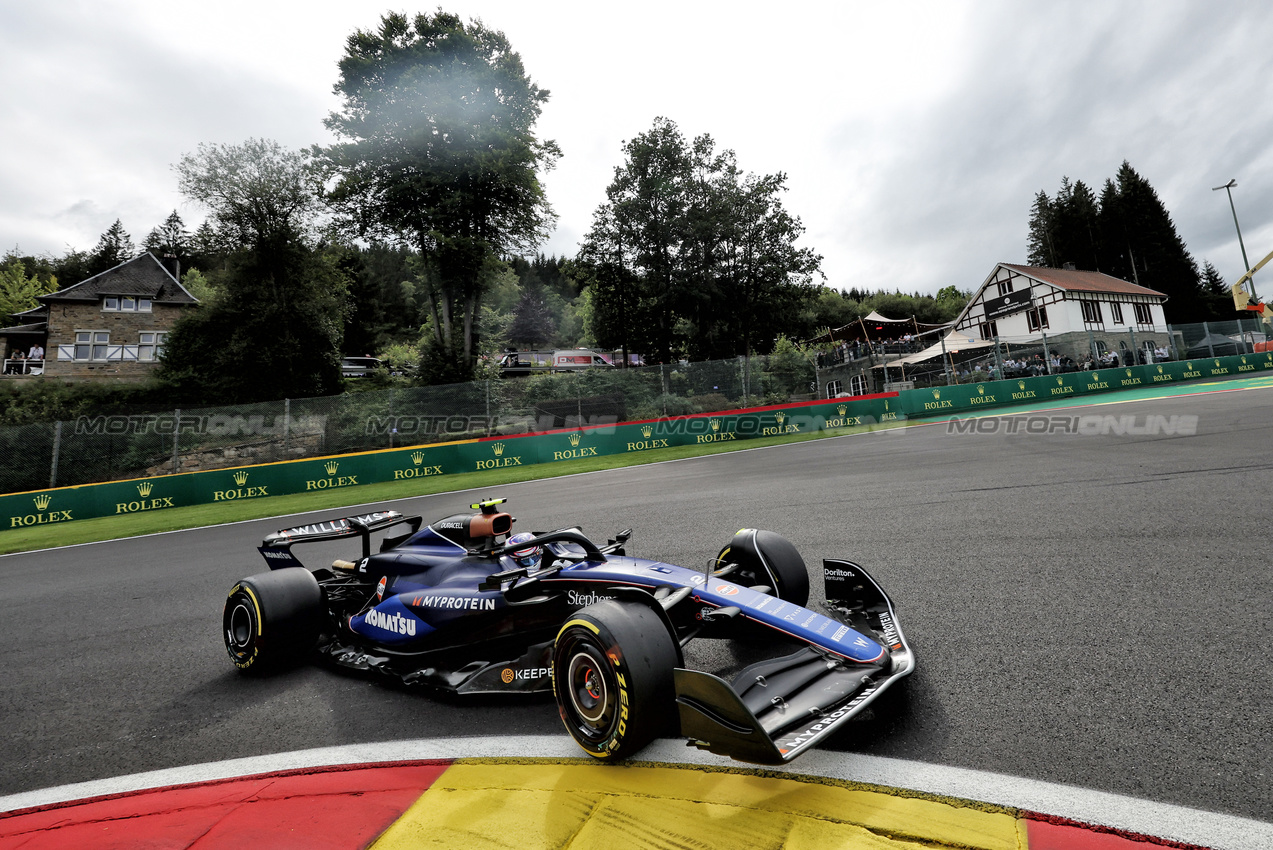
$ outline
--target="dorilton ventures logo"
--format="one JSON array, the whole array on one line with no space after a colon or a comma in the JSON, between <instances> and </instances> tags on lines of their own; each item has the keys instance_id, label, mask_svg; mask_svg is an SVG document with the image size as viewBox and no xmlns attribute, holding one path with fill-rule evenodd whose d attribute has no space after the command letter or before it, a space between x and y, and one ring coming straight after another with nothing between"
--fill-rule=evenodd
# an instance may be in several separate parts
<instances>
[{"instance_id":1,"label":"dorilton ventures logo","mask_svg":"<svg viewBox=\"0 0 1273 850\"><path fill-rule=\"evenodd\" d=\"M339 461L328 461L323 465L329 477L324 479L306 480L306 490L319 490L339 488L358 484L357 477L352 475L342 476L336 476L339 469Z\"/></svg>"},{"instance_id":2,"label":"dorilton ventures logo","mask_svg":"<svg viewBox=\"0 0 1273 850\"><path fill-rule=\"evenodd\" d=\"M495 458L486 460L476 460L476 470L485 470L522 465L522 460L520 456L503 457L507 445L502 442L491 444L491 448Z\"/></svg>"},{"instance_id":3,"label":"dorilton ventures logo","mask_svg":"<svg viewBox=\"0 0 1273 850\"><path fill-rule=\"evenodd\" d=\"M250 475L249 471L239 470L231 476L236 487L213 492L213 502L253 498L268 496L267 486L263 485L255 486L247 486Z\"/></svg>"},{"instance_id":4,"label":"dorilton ventures logo","mask_svg":"<svg viewBox=\"0 0 1273 850\"><path fill-rule=\"evenodd\" d=\"M116 503L116 514L133 513L174 507L172 497L165 497L147 498L152 494L154 483L149 481L142 481L135 486L141 499L134 501Z\"/></svg>"},{"instance_id":5,"label":"dorilton ventures logo","mask_svg":"<svg viewBox=\"0 0 1273 850\"><path fill-rule=\"evenodd\" d=\"M443 474L441 465L424 465L425 452L418 450L411 453L410 456L413 466L394 470L393 476L395 480L407 479L439 475Z\"/></svg>"},{"instance_id":6,"label":"dorilton ventures logo","mask_svg":"<svg viewBox=\"0 0 1273 850\"><path fill-rule=\"evenodd\" d=\"M583 435L580 433L569 434L568 438L571 448L565 451L553 451L553 457L554 461L579 458L593 456L597 455L597 447L580 447Z\"/></svg>"},{"instance_id":7,"label":"dorilton ventures logo","mask_svg":"<svg viewBox=\"0 0 1273 850\"><path fill-rule=\"evenodd\" d=\"M40 494L33 497L32 501L37 513L10 517L10 528L32 526L61 522L73 521L72 510L50 510L53 498L51 494Z\"/></svg>"}]
</instances>

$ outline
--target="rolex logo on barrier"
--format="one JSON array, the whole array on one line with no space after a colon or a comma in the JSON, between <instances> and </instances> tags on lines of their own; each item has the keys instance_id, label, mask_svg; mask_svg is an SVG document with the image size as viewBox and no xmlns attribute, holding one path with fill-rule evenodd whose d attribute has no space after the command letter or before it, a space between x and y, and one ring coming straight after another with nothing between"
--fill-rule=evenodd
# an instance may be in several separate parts
<instances>
[{"instance_id":1,"label":"rolex logo on barrier","mask_svg":"<svg viewBox=\"0 0 1273 850\"><path fill-rule=\"evenodd\" d=\"M860 416L847 417L848 404L840 404L835 408L838 414L838 418L828 419L824 420L823 428L830 429L862 424Z\"/></svg>"},{"instance_id":2,"label":"rolex logo on barrier","mask_svg":"<svg viewBox=\"0 0 1273 850\"><path fill-rule=\"evenodd\" d=\"M140 498L135 501L116 503L116 514L126 514L174 507L172 497L162 497L150 498L155 484L150 481L142 481L135 486Z\"/></svg>"},{"instance_id":3,"label":"rolex logo on barrier","mask_svg":"<svg viewBox=\"0 0 1273 850\"><path fill-rule=\"evenodd\" d=\"M640 433L644 439L638 442L636 441L628 442L625 449L627 452L642 451L657 448L665 448L669 445L667 439L651 439L654 431L653 426L647 424L640 428Z\"/></svg>"},{"instance_id":4,"label":"rolex logo on barrier","mask_svg":"<svg viewBox=\"0 0 1273 850\"><path fill-rule=\"evenodd\" d=\"M332 460L325 463L324 468L330 477L311 480L306 480L306 491L339 488L358 484L357 476L352 475L336 476L339 469L339 462Z\"/></svg>"},{"instance_id":5,"label":"rolex logo on barrier","mask_svg":"<svg viewBox=\"0 0 1273 850\"><path fill-rule=\"evenodd\" d=\"M926 411L952 407L953 403L949 400L941 400L941 393L940 389L933 389L932 392L933 401L924 403L924 408Z\"/></svg>"},{"instance_id":6,"label":"rolex logo on barrier","mask_svg":"<svg viewBox=\"0 0 1273 850\"><path fill-rule=\"evenodd\" d=\"M728 431L722 431L723 420L717 417L714 417L709 420L710 433L696 435L696 442L700 444L707 443L729 441L736 439L736 433Z\"/></svg>"},{"instance_id":7,"label":"rolex logo on barrier","mask_svg":"<svg viewBox=\"0 0 1273 850\"><path fill-rule=\"evenodd\" d=\"M37 509L37 513L16 516L12 516L10 520L10 528L33 526L52 523L70 521L74 519L71 510L49 510L53 498L51 494L44 493L32 497L33 504Z\"/></svg>"},{"instance_id":8,"label":"rolex logo on barrier","mask_svg":"<svg viewBox=\"0 0 1273 850\"><path fill-rule=\"evenodd\" d=\"M487 470L522 465L522 460L520 456L515 456L503 457L507 447L504 442L500 442L491 444L491 449L495 457L488 460L476 460L476 470Z\"/></svg>"},{"instance_id":9,"label":"rolex logo on barrier","mask_svg":"<svg viewBox=\"0 0 1273 850\"><path fill-rule=\"evenodd\" d=\"M554 461L593 456L597 455L597 447L579 447L583 435L577 432L568 436L568 440L572 448L567 451L553 451L553 457Z\"/></svg>"},{"instance_id":10,"label":"rolex logo on barrier","mask_svg":"<svg viewBox=\"0 0 1273 850\"><path fill-rule=\"evenodd\" d=\"M1173 381L1173 377L1169 374L1164 374L1164 368L1161 364L1155 366L1156 372L1152 377L1153 382Z\"/></svg>"},{"instance_id":11,"label":"rolex logo on barrier","mask_svg":"<svg viewBox=\"0 0 1273 850\"><path fill-rule=\"evenodd\" d=\"M409 456L413 465L406 468L394 470L393 475L394 480L398 480L423 477L443 474L441 466L437 465L423 465L426 455L423 450L415 450Z\"/></svg>"},{"instance_id":12,"label":"rolex logo on barrier","mask_svg":"<svg viewBox=\"0 0 1273 850\"><path fill-rule=\"evenodd\" d=\"M1019 391L1012 393L1012 399L1015 401L1024 400L1037 397L1037 393L1034 390L1026 391L1026 384L1024 380L1019 380L1018 385Z\"/></svg>"},{"instance_id":13,"label":"rolex logo on barrier","mask_svg":"<svg viewBox=\"0 0 1273 850\"><path fill-rule=\"evenodd\" d=\"M973 405L994 403L996 399L994 395L987 395L985 386L981 384L976 387L978 395L969 398L969 402Z\"/></svg>"},{"instance_id":14,"label":"rolex logo on barrier","mask_svg":"<svg viewBox=\"0 0 1273 850\"><path fill-rule=\"evenodd\" d=\"M794 423L787 423L787 414L783 411L778 411L773 415L778 427L767 428L763 428L761 432L761 436L768 436L799 432L799 425Z\"/></svg>"},{"instance_id":15,"label":"rolex logo on barrier","mask_svg":"<svg viewBox=\"0 0 1273 850\"><path fill-rule=\"evenodd\" d=\"M1254 371L1255 369L1255 364L1248 364L1247 356L1243 355L1240 359L1240 364L1238 368L1239 372Z\"/></svg>"},{"instance_id":16,"label":"rolex logo on barrier","mask_svg":"<svg viewBox=\"0 0 1273 850\"><path fill-rule=\"evenodd\" d=\"M267 485L246 487L250 474L247 470L239 470L230 476L237 487L213 491L213 502L262 497L269 495Z\"/></svg>"},{"instance_id":17,"label":"rolex logo on barrier","mask_svg":"<svg viewBox=\"0 0 1273 850\"><path fill-rule=\"evenodd\" d=\"M1023 380L1019 380L1018 382L1018 386L1019 390L1025 390L1026 385L1024 381Z\"/></svg>"},{"instance_id":18,"label":"rolex logo on barrier","mask_svg":"<svg viewBox=\"0 0 1273 850\"><path fill-rule=\"evenodd\" d=\"M933 398L936 400L940 400L941 396L941 393L939 389L934 389L932 392Z\"/></svg>"},{"instance_id":19,"label":"rolex logo on barrier","mask_svg":"<svg viewBox=\"0 0 1273 850\"><path fill-rule=\"evenodd\" d=\"M1222 366L1221 361L1217 358L1213 359L1214 366L1209 369L1211 375L1222 375L1229 374L1230 370L1226 367Z\"/></svg>"},{"instance_id":20,"label":"rolex logo on barrier","mask_svg":"<svg viewBox=\"0 0 1273 850\"><path fill-rule=\"evenodd\" d=\"M985 389L984 385L979 384L976 389L979 395L985 395Z\"/></svg>"},{"instance_id":21,"label":"rolex logo on barrier","mask_svg":"<svg viewBox=\"0 0 1273 850\"><path fill-rule=\"evenodd\" d=\"M1125 372L1126 377L1120 380L1120 385L1124 387L1134 386L1143 384L1140 378L1134 376L1133 369L1127 368Z\"/></svg>"},{"instance_id":22,"label":"rolex logo on barrier","mask_svg":"<svg viewBox=\"0 0 1273 850\"><path fill-rule=\"evenodd\" d=\"M1194 368L1192 361L1186 361L1186 370L1182 377L1186 379L1201 377L1202 375L1201 371Z\"/></svg>"},{"instance_id":23,"label":"rolex logo on barrier","mask_svg":"<svg viewBox=\"0 0 1273 850\"><path fill-rule=\"evenodd\" d=\"M1051 395L1054 396L1064 395L1073 393L1073 386L1065 386L1063 376L1056 376L1056 387L1051 388Z\"/></svg>"},{"instance_id":24,"label":"rolex logo on barrier","mask_svg":"<svg viewBox=\"0 0 1273 850\"><path fill-rule=\"evenodd\" d=\"M844 404L837 405L837 411L840 416L845 416L847 412L848 406Z\"/></svg>"}]
</instances>

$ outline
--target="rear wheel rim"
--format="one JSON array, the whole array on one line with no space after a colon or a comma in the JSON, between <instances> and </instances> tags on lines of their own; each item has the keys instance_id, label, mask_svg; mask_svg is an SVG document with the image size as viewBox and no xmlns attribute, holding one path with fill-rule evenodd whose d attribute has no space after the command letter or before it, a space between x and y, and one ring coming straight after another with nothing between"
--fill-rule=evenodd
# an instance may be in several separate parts
<instances>
[{"instance_id":1,"label":"rear wheel rim","mask_svg":"<svg viewBox=\"0 0 1273 850\"><path fill-rule=\"evenodd\" d=\"M571 726L586 740L595 743L603 742L610 737L616 714L616 692L611 676L610 666L600 650L586 641L577 641L567 648L566 656L568 660L563 671L566 696L564 703L571 717Z\"/></svg>"},{"instance_id":2,"label":"rear wheel rim","mask_svg":"<svg viewBox=\"0 0 1273 850\"><path fill-rule=\"evenodd\" d=\"M256 628L255 617L247 601L241 598L236 600L226 619L225 635L227 647L235 657L242 657L250 654L254 639Z\"/></svg>"}]
</instances>

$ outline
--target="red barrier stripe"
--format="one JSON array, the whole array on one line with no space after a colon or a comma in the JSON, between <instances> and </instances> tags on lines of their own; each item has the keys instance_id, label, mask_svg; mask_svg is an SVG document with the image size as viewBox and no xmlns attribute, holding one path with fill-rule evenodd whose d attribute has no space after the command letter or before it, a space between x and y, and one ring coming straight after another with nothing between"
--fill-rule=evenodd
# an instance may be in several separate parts
<instances>
[{"instance_id":1,"label":"red barrier stripe","mask_svg":"<svg viewBox=\"0 0 1273 850\"><path fill-rule=\"evenodd\" d=\"M1029 850L1152 850L1156 848L1172 848L1176 850L1208 850L1199 846L1092 825L1037 813L1022 813L1026 821Z\"/></svg>"},{"instance_id":2,"label":"red barrier stripe","mask_svg":"<svg viewBox=\"0 0 1273 850\"><path fill-rule=\"evenodd\" d=\"M338 766L286 771L207 783L145 790L0 814L0 849L53 850L70 847L106 850L133 848L189 848L197 844L199 850L250 847L350 850L364 847L405 812L452 763L449 759L379 765Z\"/></svg>"}]
</instances>

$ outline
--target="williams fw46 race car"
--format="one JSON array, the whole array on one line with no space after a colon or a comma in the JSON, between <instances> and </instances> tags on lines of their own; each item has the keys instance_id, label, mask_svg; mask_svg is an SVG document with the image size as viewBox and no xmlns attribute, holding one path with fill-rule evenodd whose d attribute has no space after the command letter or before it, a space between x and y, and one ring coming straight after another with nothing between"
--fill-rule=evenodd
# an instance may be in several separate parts
<instances>
[{"instance_id":1,"label":"williams fw46 race car","mask_svg":"<svg viewBox=\"0 0 1273 850\"><path fill-rule=\"evenodd\" d=\"M513 535L513 519L494 498L471 506L476 514L457 514L423 526L421 517L383 511L281 530L268 536L260 548L272 571L243 579L232 588L224 607L223 636L230 658L244 673L272 669L315 653L337 667L386 675L403 683L463 694L552 691L565 727L584 752L609 761L631 755L657 737L684 736L696 747L760 765L786 763L829 735L912 670L915 663L888 596L862 567L845 559L823 561L826 603L821 613L808 607L808 569L793 545L775 533L744 528L702 572L624 554L630 528L600 547L576 528ZM748 665L728 679L686 667L682 648L699 637L733 639L786 653ZM360 537L362 556L314 570L302 566L292 549L299 543ZM371 538L384 531L375 553Z\"/></svg>"}]
</instances>

